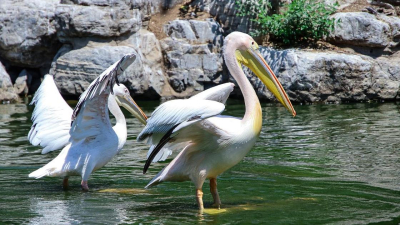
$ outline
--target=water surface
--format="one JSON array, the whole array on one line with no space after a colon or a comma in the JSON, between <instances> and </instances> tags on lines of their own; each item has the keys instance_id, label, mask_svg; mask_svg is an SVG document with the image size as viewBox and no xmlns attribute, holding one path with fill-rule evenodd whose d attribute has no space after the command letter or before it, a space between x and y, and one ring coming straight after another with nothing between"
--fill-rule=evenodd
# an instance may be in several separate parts
<instances>
[{"instance_id":1,"label":"water surface","mask_svg":"<svg viewBox=\"0 0 400 225\"><path fill-rule=\"evenodd\" d=\"M142 128L141 124L126 113L128 124L128 140L122 152L103 168L92 175L89 181L90 192L85 193L80 190L80 177L71 177L69 190L62 190L62 178L47 178L36 180L28 178L28 174L50 161L58 152L40 155L41 148L30 145L26 137L32 124L30 118L33 108L25 104L0 105L0 223L51 224L66 224L177 223L237 224L241 223L268 224L398 224L400 220L400 105L393 103L362 103L335 105L296 105L297 116L293 118L283 107L273 104L263 104L263 128L259 140L244 160L218 177L218 187L223 206L221 210L208 210L202 215L198 214L194 186L190 182L164 183L148 190L142 189L168 162L152 164L146 175L141 174L148 146L136 143L135 138ZM243 106L241 101L230 101L224 114L238 116L243 115ZM204 186L204 200L206 208L210 208L212 201L207 181ZM145 112L150 113L159 102L139 102Z\"/></svg>"}]
</instances>

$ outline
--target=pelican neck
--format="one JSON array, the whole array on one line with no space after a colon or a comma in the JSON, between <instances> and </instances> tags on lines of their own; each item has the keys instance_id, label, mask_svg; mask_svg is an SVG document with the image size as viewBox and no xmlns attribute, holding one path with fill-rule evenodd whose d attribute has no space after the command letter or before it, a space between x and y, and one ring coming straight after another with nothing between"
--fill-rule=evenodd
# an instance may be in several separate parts
<instances>
[{"instance_id":1,"label":"pelican neck","mask_svg":"<svg viewBox=\"0 0 400 225\"><path fill-rule=\"evenodd\" d=\"M245 104L245 113L243 119L242 118L243 123L251 122L254 126L255 131L258 132L261 130L261 123L262 113L260 103L255 91L253 87L247 78L243 71L241 66L236 59L235 55L236 47L234 46L229 46L229 41L225 48L224 54L224 58L228 69L232 76L236 80L241 91L243 95Z\"/></svg>"}]
</instances>

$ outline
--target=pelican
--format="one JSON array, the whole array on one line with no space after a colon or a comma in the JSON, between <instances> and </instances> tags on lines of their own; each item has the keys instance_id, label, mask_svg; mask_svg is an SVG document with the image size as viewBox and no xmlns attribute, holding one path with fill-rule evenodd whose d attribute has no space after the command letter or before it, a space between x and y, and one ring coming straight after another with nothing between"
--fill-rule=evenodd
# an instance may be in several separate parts
<instances>
[{"instance_id":1,"label":"pelican","mask_svg":"<svg viewBox=\"0 0 400 225\"><path fill-rule=\"evenodd\" d=\"M143 172L146 173L150 163L166 159L174 149L182 149L176 157L150 181L146 188L153 186L165 181L192 181L196 189L196 198L200 211L204 210L202 186L206 179L210 179L210 191L214 201L213 206L220 209L221 203L217 188L217 176L241 161L254 145L260 133L262 124L262 112L259 100L253 88L243 72L241 65L245 65L252 70L282 104L295 116L296 113L285 91L275 75L258 50L258 45L249 35L238 32L233 32L225 38L223 55L228 69L240 88L243 95L246 109L243 118L219 115L225 108L224 104L234 85L230 83L217 86L185 100L171 100L157 107L148 120L147 124L137 138L138 142L147 140L150 146Z\"/></svg>"},{"instance_id":2,"label":"pelican","mask_svg":"<svg viewBox=\"0 0 400 225\"><path fill-rule=\"evenodd\" d=\"M80 175L82 179L81 185L83 190L88 191L88 179L91 173L102 167L107 163L121 150L127 139L127 131L125 118L118 105L123 106L144 124L146 124L147 117L131 97L127 88L121 84L117 84L117 76L123 72L136 58L136 54L128 54L105 71L91 83L87 90L81 95L78 103L73 111L62 98L55 85L51 75L46 76L32 102L36 104L32 119L34 123L28 135L30 142L35 145L39 144L44 147L42 154L64 147L57 157L41 168L29 174L29 177L40 178L44 176L58 177L64 177L63 184L64 188L68 188L68 177L74 175ZM109 118L108 109L116 119L116 125L112 127Z\"/></svg>"}]
</instances>

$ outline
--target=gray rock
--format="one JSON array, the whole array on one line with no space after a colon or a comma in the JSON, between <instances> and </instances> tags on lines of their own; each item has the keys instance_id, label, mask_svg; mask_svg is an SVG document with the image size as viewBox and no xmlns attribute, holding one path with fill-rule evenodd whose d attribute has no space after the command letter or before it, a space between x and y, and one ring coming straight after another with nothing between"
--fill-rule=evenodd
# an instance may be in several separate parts
<instances>
[{"instance_id":1,"label":"gray rock","mask_svg":"<svg viewBox=\"0 0 400 225\"><path fill-rule=\"evenodd\" d=\"M29 86L32 80L32 75L28 73L26 69L23 69L15 81L14 85L14 89L17 94L23 94L27 95L29 91Z\"/></svg>"},{"instance_id":2,"label":"gray rock","mask_svg":"<svg viewBox=\"0 0 400 225\"><path fill-rule=\"evenodd\" d=\"M382 57L376 60L369 57L357 55L343 54L331 52L314 52L302 50L287 50L279 51L267 48L261 48L262 54L273 70L291 99L298 102L363 101L374 99L393 99L396 97L400 83L400 59L395 57L389 58ZM272 95L264 86L249 70L245 70L254 86L260 98L275 101L275 99Z\"/></svg>"},{"instance_id":3,"label":"gray rock","mask_svg":"<svg viewBox=\"0 0 400 225\"><path fill-rule=\"evenodd\" d=\"M160 43L155 34L146 30L142 29L136 33L130 36L129 38L119 42L117 42L118 46L128 46L135 49L140 56L143 67L143 78L139 79L145 79L148 83L141 89L134 88L138 85L133 84L137 81L133 80L129 81L132 82L132 90L134 90L134 94L143 95L147 98L159 98L160 96L171 95L171 89L169 86L163 70L163 58Z\"/></svg>"},{"instance_id":4,"label":"gray rock","mask_svg":"<svg viewBox=\"0 0 400 225\"><path fill-rule=\"evenodd\" d=\"M72 38L93 37L103 38L118 37L127 34L137 32L141 27L141 19L139 10L120 7L115 8L111 7L88 6L72 5L59 5L56 10L57 28L57 33L59 40L65 43L70 43Z\"/></svg>"},{"instance_id":5,"label":"gray rock","mask_svg":"<svg viewBox=\"0 0 400 225\"><path fill-rule=\"evenodd\" d=\"M169 83L175 92L182 96L189 96L203 90L207 84L215 85L222 82L223 63L222 54L222 45L223 39L220 26L213 20L200 21L190 20L175 20L165 25L164 30L169 37L161 40L161 46L163 51L166 68L166 72Z\"/></svg>"},{"instance_id":6,"label":"gray rock","mask_svg":"<svg viewBox=\"0 0 400 225\"><path fill-rule=\"evenodd\" d=\"M0 62L0 100L1 102L6 101L17 101L19 98L19 96L15 93L12 82L9 75L6 71L3 65Z\"/></svg>"},{"instance_id":7,"label":"gray rock","mask_svg":"<svg viewBox=\"0 0 400 225\"><path fill-rule=\"evenodd\" d=\"M386 16L382 14L379 14L377 18L382 21L386 23L390 26L390 31L391 38L394 43L394 44L398 44L398 43L400 40L400 19L399 17L391 16Z\"/></svg>"},{"instance_id":8,"label":"gray rock","mask_svg":"<svg viewBox=\"0 0 400 225\"><path fill-rule=\"evenodd\" d=\"M329 40L330 42L335 43L347 44L359 46L376 47L380 47L382 48L387 47L391 40L390 26L386 23L379 20L373 15L367 13L361 12L353 12L351 13L337 13L332 16L335 20L335 27L334 31L330 33Z\"/></svg>"},{"instance_id":9,"label":"gray rock","mask_svg":"<svg viewBox=\"0 0 400 225\"><path fill-rule=\"evenodd\" d=\"M22 0L18 1L10 0L1 0L0 5L0 56L8 60L13 65L24 67L39 67L50 62L61 45L57 39L55 25L55 10L57 2L49 0Z\"/></svg>"},{"instance_id":10,"label":"gray rock","mask_svg":"<svg viewBox=\"0 0 400 225\"><path fill-rule=\"evenodd\" d=\"M169 37L181 39L186 39L190 41L192 41L196 40L196 36L191 26L189 21L185 20L175 20L170 22L164 26L164 31Z\"/></svg>"},{"instance_id":11,"label":"gray rock","mask_svg":"<svg viewBox=\"0 0 400 225\"><path fill-rule=\"evenodd\" d=\"M123 75L119 77L120 82L127 85L134 95L138 95L149 96L155 98L159 98L157 90L162 89L162 79L157 80L162 74L153 73L153 70L149 69L149 65L145 65L144 61L148 60L143 55L136 52L134 48L126 46L113 46L98 44L93 44L92 47L86 47L68 52L60 55L55 61L52 69L55 81L60 90L61 94L77 96L81 94L97 76L101 74L106 69L121 58L124 54L135 52L138 56L135 62L125 71ZM150 76L154 74L156 75L154 77ZM149 85L155 85L153 87Z\"/></svg>"},{"instance_id":12,"label":"gray rock","mask_svg":"<svg viewBox=\"0 0 400 225\"><path fill-rule=\"evenodd\" d=\"M238 16L238 11L235 4L235 0L194 0L190 5L197 7L201 10L207 12L216 18L216 19L221 25L226 34L235 31L239 31L247 33L252 32L254 24L249 17L244 17Z\"/></svg>"},{"instance_id":13,"label":"gray rock","mask_svg":"<svg viewBox=\"0 0 400 225\"><path fill-rule=\"evenodd\" d=\"M128 47L108 46L100 46L96 47L87 47L70 51L60 56L55 62L52 69L55 74L51 74L55 77L55 81L60 90L61 94L78 96L87 88L92 81L106 69L121 58L124 54L135 52L133 48ZM126 71L122 80L126 79L126 75L135 72L136 76L142 67L139 64L140 60L136 60Z\"/></svg>"},{"instance_id":14,"label":"gray rock","mask_svg":"<svg viewBox=\"0 0 400 225\"><path fill-rule=\"evenodd\" d=\"M201 44L208 43L213 44L216 48L214 49L220 49L223 44L223 40L222 29L217 22L212 19L206 19L205 21L191 20L175 20L170 22L164 26L164 32L170 37L174 39L186 39L190 43Z\"/></svg>"},{"instance_id":15,"label":"gray rock","mask_svg":"<svg viewBox=\"0 0 400 225\"><path fill-rule=\"evenodd\" d=\"M61 3L66 4L72 4L86 6L90 6L113 7L119 7L128 8L139 9L142 15L142 20L144 16L147 17L157 13L163 10L169 9L183 2L183 0L171 0L167 1L163 0L120 0L116 1L104 0L62 0Z\"/></svg>"}]
</instances>

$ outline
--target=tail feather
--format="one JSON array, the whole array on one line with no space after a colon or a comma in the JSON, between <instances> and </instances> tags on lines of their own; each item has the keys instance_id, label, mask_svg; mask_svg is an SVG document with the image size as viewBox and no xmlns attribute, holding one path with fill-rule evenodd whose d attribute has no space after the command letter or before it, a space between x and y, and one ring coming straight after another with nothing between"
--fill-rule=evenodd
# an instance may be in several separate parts
<instances>
[{"instance_id":1,"label":"tail feather","mask_svg":"<svg viewBox=\"0 0 400 225\"><path fill-rule=\"evenodd\" d=\"M159 172L145 187L146 188L147 188L158 185L158 184L163 182L162 179L164 175L163 173L166 168L165 168Z\"/></svg>"},{"instance_id":2,"label":"tail feather","mask_svg":"<svg viewBox=\"0 0 400 225\"><path fill-rule=\"evenodd\" d=\"M51 172L46 168L44 167L41 168L29 174L29 177L37 179L41 178L45 176L49 176Z\"/></svg>"}]
</instances>

